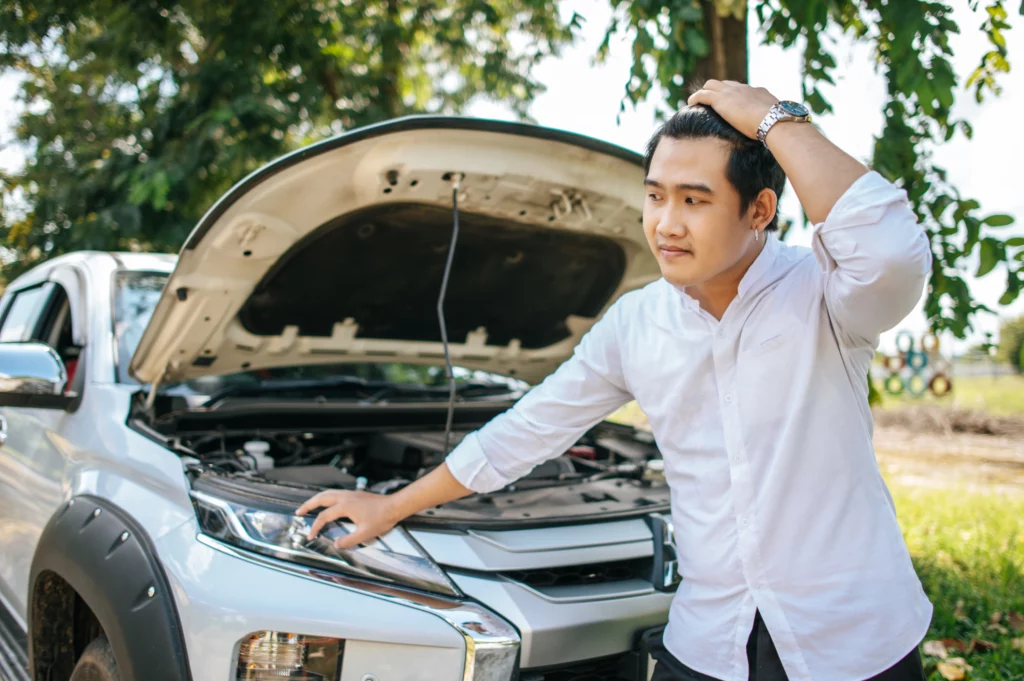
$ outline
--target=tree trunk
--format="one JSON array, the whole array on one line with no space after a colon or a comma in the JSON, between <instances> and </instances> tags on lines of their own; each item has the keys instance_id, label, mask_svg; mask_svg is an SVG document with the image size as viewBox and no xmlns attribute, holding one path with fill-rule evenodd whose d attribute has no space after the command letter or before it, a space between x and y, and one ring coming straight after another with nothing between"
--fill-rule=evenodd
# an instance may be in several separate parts
<instances>
[{"instance_id":1,"label":"tree trunk","mask_svg":"<svg viewBox=\"0 0 1024 681\"><path fill-rule=\"evenodd\" d=\"M721 17L715 7L715 0L701 0L704 17L704 33L710 46L709 54L698 62L694 70L694 75L699 82L709 79L730 80L746 83L748 79L747 28L746 9L742 19L737 19L732 16Z\"/></svg>"},{"instance_id":2,"label":"tree trunk","mask_svg":"<svg viewBox=\"0 0 1024 681\"><path fill-rule=\"evenodd\" d=\"M400 18L398 0L387 0L386 7L387 20L383 34L381 56L385 79L380 89L381 100L380 104L389 119L400 116L402 109L402 104L398 88L399 74L401 67L401 31L399 25Z\"/></svg>"}]
</instances>

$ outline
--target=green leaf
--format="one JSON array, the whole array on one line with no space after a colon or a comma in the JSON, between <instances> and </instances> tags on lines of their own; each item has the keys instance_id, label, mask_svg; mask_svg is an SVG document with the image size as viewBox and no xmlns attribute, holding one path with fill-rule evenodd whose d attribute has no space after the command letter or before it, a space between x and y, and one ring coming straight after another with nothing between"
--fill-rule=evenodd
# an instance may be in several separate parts
<instances>
[{"instance_id":1,"label":"green leaf","mask_svg":"<svg viewBox=\"0 0 1024 681\"><path fill-rule=\"evenodd\" d=\"M1004 20L1009 16L1001 3L988 6L986 10L992 20L997 21Z\"/></svg>"},{"instance_id":2,"label":"green leaf","mask_svg":"<svg viewBox=\"0 0 1024 681\"><path fill-rule=\"evenodd\" d=\"M1015 237L1008 239L1005 243L1007 246L1014 247L1024 246L1024 237Z\"/></svg>"},{"instance_id":3,"label":"green leaf","mask_svg":"<svg viewBox=\"0 0 1024 681\"><path fill-rule=\"evenodd\" d=\"M881 405L883 400L881 394L876 387L869 371L867 377L868 388L869 392L868 397L869 406Z\"/></svg>"},{"instance_id":4,"label":"green leaf","mask_svg":"<svg viewBox=\"0 0 1024 681\"><path fill-rule=\"evenodd\" d=\"M133 204L138 205L144 203L149 197L151 193L151 188L149 183L144 181L139 181L132 185L126 200Z\"/></svg>"},{"instance_id":5,"label":"green leaf","mask_svg":"<svg viewBox=\"0 0 1024 681\"><path fill-rule=\"evenodd\" d=\"M1007 290L1003 294L998 301L1000 305L1005 306L1011 305L1019 296L1019 291L1013 291ZM1024 351L1024 348L1021 350Z\"/></svg>"},{"instance_id":6,"label":"green leaf","mask_svg":"<svg viewBox=\"0 0 1024 681\"><path fill-rule=\"evenodd\" d=\"M688 5L685 5L675 12L675 17L682 21L689 23L697 23L702 21L703 17L703 12L700 5L696 2Z\"/></svg>"},{"instance_id":7,"label":"green leaf","mask_svg":"<svg viewBox=\"0 0 1024 681\"><path fill-rule=\"evenodd\" d=\"M703 57L707 55L709 51L709 45L706 38L701 31L691 26L686 28L683 34L684 43L688 51L695 56L699 57Z\"/></svg>"},{"instance_id":8,"label":"green leaf","mask_svg":"<svg viewBox=\"0 0 1024 681\"><path fill-rule=\"evenodd\" d=\"M1000 241L990 238L986 238L981 241L980 248L980 263L976 276L981 277L992 271L997 264L1006 257L1003 245Z\"/></svg>"},{"instance_id":9,"label":"green leaf","mask_svg":"<svg viewBox=\"0 0 1024 681\"><path fill-rule=\"evenodd\" d=\"M961 222L967 213L980 207L980 204L975 200L971 199L966 201L959 201L958 206L954 214L954 222Z\"/></svg>"},{"instance_id":10,"label":"green leaf","mask_svg":"<svg viewBox=\"0 0 1024 681\"><path fill-rule=\"evenodd\" d=\"M946 109L949 109L954 104L954 94L952 88L940 88L936 94L941 106Z\"/></svg>"},{"instance_id":11,"label":"green leaf","mask_svg":"<svg viewBox=\"0 0 1024 681\"><path fill-rule=\"evenodd\" d=\"M825 113L831 110L831 106L817 88L814 89L806 95L806 103L814 113L819 114Z\"/></svg>"},{"instance_id":12,"label":"green leaf","mask_svg":"<svg viewBox=\"0 0 1024 681\"><path fill-rule=\"evenodd\" d=\"M964 253L970 253L978 242L980 236L981 226L981 222L975 218L971 217L967 217L963 221L965 229L966 240L965 238Z\"/></svg>"},{"instance_id":13,"label":"green leaf","mask_svg":"<svg viewBox=\"0 0 1024 681\"><path fill-rule=\"evenodd\" d=\"M1012 225L1015 221L1012 216L1004 214L995 214L987 217L983 220L983 224L993 227L1002 227Z\"/></svg>"},{"instance_id":14,"label":"green leaf","mask_svg":"<svg viewBox=\"0 0 1024 681\"><path fill-rule=\"evenodd\" d=\"M152 204L154 209L159 210L163 210L167 202L167 198L170 188L170 181L168 173L161 171L154 174L152 181L152 197L153 195Z\"/></svg>"},{"instance_id":15,"label":"green leaf","mask_svg":"<svg viewBox=\"0 0 1024 681\"><path fill-rule=\"evenodd\" d=\"M939 195L932 203L930 207L931 214L937 221L952 202L953 204L953 199L946 195Z\"/></svg>"}]
</instances>

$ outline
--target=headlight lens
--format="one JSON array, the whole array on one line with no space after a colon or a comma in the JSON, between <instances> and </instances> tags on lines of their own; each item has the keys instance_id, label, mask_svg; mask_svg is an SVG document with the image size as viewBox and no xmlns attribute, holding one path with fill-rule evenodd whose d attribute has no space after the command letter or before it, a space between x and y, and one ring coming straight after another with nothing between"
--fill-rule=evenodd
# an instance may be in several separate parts
<instances>
[{"instance_id":1,"label":"headlight lens","mask_svg":"<svg viewBox=\"0 0 1024 681\"><path fill-rule=\"evenodd\" d=\"M314 540L308 540L313 517L298 517L293 514L294 508L261 501L260 508L193 490L192 495L201 529L207 535L233 545L280 559L354 576L451 596L462 595L447 576L418 546L405 530L398 527L376 540L349 550L338 550L334 545L335 540L349 533L351 527L341 523L329 523Z\"/></svg>"}]
</instances>

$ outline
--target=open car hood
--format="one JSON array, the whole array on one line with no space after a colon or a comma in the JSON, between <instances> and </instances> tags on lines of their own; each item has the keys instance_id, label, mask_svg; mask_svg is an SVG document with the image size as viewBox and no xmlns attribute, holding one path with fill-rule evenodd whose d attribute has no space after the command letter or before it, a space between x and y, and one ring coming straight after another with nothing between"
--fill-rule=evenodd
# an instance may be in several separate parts
<instances>
[{"instance_id":1,"label":"open car hood","mask_svg":"<svg viewBox=\"0 0 1024 681\"><path fill-rule=\"evenodd\" d=\"M525 124L452 117L411 117L357 130L296 151L257 170L226 193L203 218L188 239L130 365L132 376L145 383L161 383L262 368L324 363L377 362L444 363L436 306L452 227L452 173L461 174L459 194L460 229L444 308L453 364L539 382L569 356L582 335L617 297L661 276L641 229L643 158L634 152L586 137Z\"/></svg>"}]
</instances>

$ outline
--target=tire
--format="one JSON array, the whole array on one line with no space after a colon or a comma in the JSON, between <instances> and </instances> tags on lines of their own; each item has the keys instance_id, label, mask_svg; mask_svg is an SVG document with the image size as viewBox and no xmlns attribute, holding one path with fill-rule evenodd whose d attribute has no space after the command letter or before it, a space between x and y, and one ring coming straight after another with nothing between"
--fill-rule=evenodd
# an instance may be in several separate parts
<instances>
[{"instance_id":1,"label":"tire","mask_svg":"<svg viewBox=\"0 0 1024 681\"><path fill-rule=\"evenodd\" d=\"M75 667L69 681L121 681L117 670L116 661L111 646L105 636L100 636L92 641L86 648Z\"/></svg>"}]
</instances>

